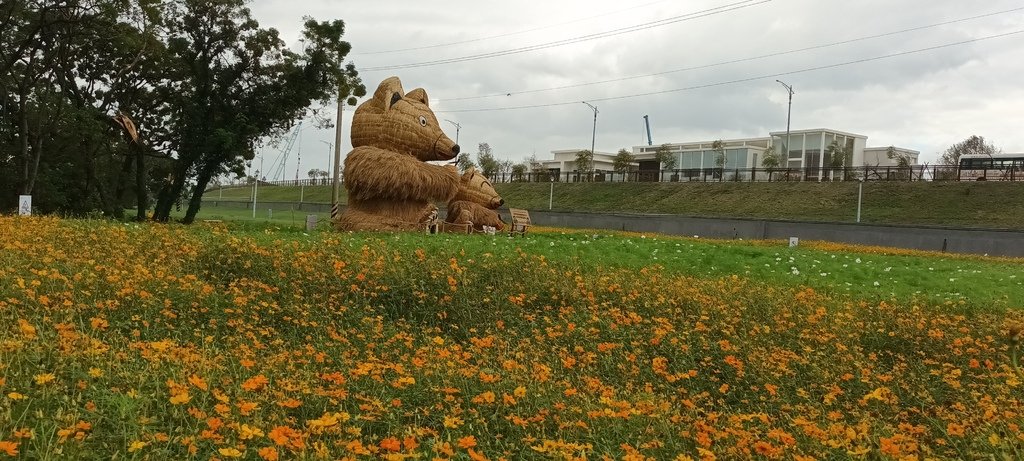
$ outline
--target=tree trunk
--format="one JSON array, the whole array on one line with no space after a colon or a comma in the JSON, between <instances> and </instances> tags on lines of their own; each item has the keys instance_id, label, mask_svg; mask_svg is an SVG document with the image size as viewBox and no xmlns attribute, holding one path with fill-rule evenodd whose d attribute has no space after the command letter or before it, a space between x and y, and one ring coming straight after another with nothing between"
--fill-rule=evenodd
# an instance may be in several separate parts
<instances>
[{"instance_id":1,"label":"tree trunk","mask_svg":"<svg viewBox=\"0 0 1024 461\"><path fill-rule=\"evenodd\" d=\"M212 178L212 173L213 167L204 167L199 176L192 194L186 214L182 222L185 224L189 224L193 223L195 218L201 207L201 200L207 186Z\"/></svg>"},{"instance_id":2,"label":"tree trunk","mask_svg":"<svg viewBox=\"0 0 1024 461\"><path fill-rule=\"evenodd\" d=\"M34 188L34 184L38 174L39 165L42 152L43 138L41 132L35 141L33 148L33 155L31 169L25 183L24 192L25 195L31 195Z\"/></svg>"},{"instance_id":3,"label":"tree trunk","mask_svg":"<svg viewBox=\"0 0 1024 461\"><path fill-rule=\"evenodd\" d=\"M124 195L126 188L127 178L131 170L132 163L135 159L131 153L126 154L122 164L122 168L116 179L116 185L115 195L119 201L123 201Z\"/></svg>"},{"instance_id":4,"label":"tree trunk","mask_svg":"<svg viewBox=\"0 0 1024 461\"><path fill-rule=\"evenodd\" d=\"M96 155L100 149L96 149L90 158L88 164L88 170L87 174L90 182L94 185L100 201L100 207L105 215L109 217L113 217L119 220L123 219L124 211L118 198L110 196L107 191L104 182L102 178L96 177L97 161ZM110 155L110 145L106 144L107 155Z\"/></svg>"},{"instance_id":5,"label":"tree trunk","mask_svg":"<svg viewBox=\"0 0 1024 461\"><path fill-rule=\"evenodd\" d=\"M136 221L144 221L146 218L146 212L148 208L148 193L145 179L146 175L145 162L144 163L145 155L141 147L136 144L135 149L137 155L136 166L136 185L137 211Z\"/></svg>"},{"instance_id":6,"label":"tree trunk","mask_svg":"<svg viewBox=\"0 0 1024 461\"><path fill-rule=\"evenodd\" d=\"M28 189L28 183L30 168L28 131L28 119L26 99L27 99L27 90L22 86L19 93L19 115L18 136L21 143L21 157L23 162L22 193L27 195L30 191Z\"/></svg>"},{"instance_id":7,"label":"tree trunk","mask_svg":"<svg viewBox=\"0 0 1024 461\"><path fill-rule=\"evenodd\" d=\"M153 220L159 222L168 222L170 213L176 199L181 196L183 190L188 168L181 159L173 170L173 177L170 183L165 183L160 192L154 212Z\"/></svg>"},{"instance_id":8,"label":"tree trunk","mask_svg":"<svg viewBox=\"0 0 1024 461\"><path fill-rule=\"evenodd\" d=\"M105 215L119 219L123 218L123 209L116 205L112 204L111 199L107 193L102 180L95 180L95 187L100 198L101 206Z\"/></svg>"}]
</instances>

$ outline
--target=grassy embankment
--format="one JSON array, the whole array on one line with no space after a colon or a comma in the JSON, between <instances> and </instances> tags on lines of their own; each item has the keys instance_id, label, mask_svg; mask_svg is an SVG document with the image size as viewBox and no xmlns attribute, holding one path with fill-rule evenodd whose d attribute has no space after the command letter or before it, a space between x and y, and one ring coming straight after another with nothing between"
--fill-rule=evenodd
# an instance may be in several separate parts
<instances>
[{"instance_id":1,"label":"grassy embankment","mask_svg":"<svg viewBox=\"0 0 1024 461\"><path fill-rule=\"evenodd\" d=\"M829 245L792 249L773 243L728 243L612 233L550 232L519 238L456 235L307 233L271 227L142 225L38 218L0 220L0 363L0 453L33 458L276 459L360 456L460 459L641 458L809 459L972 458L1018 459L1024 452L1022 378L1011 366L1011 329L1022 320L1020 261Z\"/></svg>"},{"instance_id":2,"label":"grassy embankment","mask_svg":"<svg viewBox=\"0 0 1024 461\"><path fill-rule=\"evenodd\" d=\"M735 217L816 221L852 222L856 219L857 183L790 183L575 183L555 183L553 210L646 213L720 217ZM862 208L862 223L1024 229L1024 183L924 183L870 182L865 184ZM541 210L548 209L549 184L516 183L495 185L507 202L514 207ZM260 189L260 201L298 202L300 193L297 187L269 186ZM251 187L209 191L204 198L214 200L223 195L224 200L251 200ZM308 202L330 202L330 186L305 187L304 200ZM217 213L208 209L203 213ZM265 216L267 210L258 210Z\"/></svg>"}]
</instances>

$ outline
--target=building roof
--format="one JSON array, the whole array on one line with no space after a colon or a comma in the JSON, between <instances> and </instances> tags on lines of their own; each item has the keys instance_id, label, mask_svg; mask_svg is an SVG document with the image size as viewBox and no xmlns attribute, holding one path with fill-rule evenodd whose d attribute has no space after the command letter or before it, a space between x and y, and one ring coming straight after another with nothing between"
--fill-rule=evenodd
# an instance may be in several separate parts
<instances>
[{"instance_id":1,"label":"building roof","mask_svg":"<svg viewBox=\"0 0 1024 461\"><path fill-rule=\"evenodd\" d=\"M870 151L877 151L875 150L887 151L891 147L900 152L912 154L920 154L920 151L915 150L896 146L885 146L883 147L865 147L864 150L865 152Z\"/></svg>"},{"instance_id":2,"label":"building roof","mask_svg":"<svg viewBox=\"0 0 1024 461\"><path fill-rule=\"evenodd\" d=\"M867 136L838 130L823 128L819 128L815 129L789 130L790 135L799 134L810 134L824 132L832 133L852 137L867 139ZM770 132L770 136L782 136L786 134L785 130L777 131Z\"/></svg>"}]
</instances>

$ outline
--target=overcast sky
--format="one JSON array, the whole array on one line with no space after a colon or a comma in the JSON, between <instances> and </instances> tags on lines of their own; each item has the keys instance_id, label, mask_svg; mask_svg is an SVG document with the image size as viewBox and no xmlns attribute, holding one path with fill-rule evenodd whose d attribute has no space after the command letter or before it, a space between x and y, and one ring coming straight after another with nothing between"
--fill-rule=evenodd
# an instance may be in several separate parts
<instances>
[{"instance_id":1,"label":"overcast sky","mask_svg":"<svg viewBox=\"0 0 1024 461\"><path fill-rule=\"evenodd\" d=\"M349 58L357 66L370 95L382 79L398 75L406 91L422 86L446 132L455 140L456 126L444 120L460 123L459 142L465 152L476 152L478 143L488 142L498 157L520 162L531 155L550 159L552 150L590 148L594 113L582 100L597 105L596 151L611 152L647 143L642 116L649 115L654 144L763 136L786 129L788 92L775 79L793 85L792 129L829 128L868 136L868 146L895 146L921 151L921 162L934 162L941 150L972 135L981 135L1006 152L1024 152L1024 32L1024 13L1024 1L965 2L958 0L796 0L606 1L584 0L487 2L463 1L254 0L249 6L262 26L275 28L296 48L303 16L346 21L346 39L354 46ZM301 148L300 178L311 168L327 168L328 146L319 141L333 141L333 132L308 128L302 131L301 142L291 155L285 179L294 179L297 154ZM492 54L502 55L407 69L372 69ZM343 154L349 152L351 110L345 112ZM278 149L264 148L265 172L280 155Z\"/></svg>"}]
</instances>

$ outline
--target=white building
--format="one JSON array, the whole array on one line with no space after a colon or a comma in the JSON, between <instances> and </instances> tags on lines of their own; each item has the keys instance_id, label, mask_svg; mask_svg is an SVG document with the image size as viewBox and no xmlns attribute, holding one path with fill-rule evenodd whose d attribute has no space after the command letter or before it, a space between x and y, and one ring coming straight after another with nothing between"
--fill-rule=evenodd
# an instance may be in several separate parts
<instances>
[{"instance_id":1,"label":"white building","mask_svg":"<svg viewBox=\"0 0 1024 461\"><path fill-rule=\"evenodd\" d=\"M888 158L889 147L867 147L867 136L830 129L815 129L797 130L783 131L769 133L769 137L721 140L724 159L719 159L719 152L713 148L714 141L701 141L664 144L675 157L676 163L673 169L683 180L699 178L708 174L731 175L756 173L748 170L761 169L766 149L773 148L780 160L778 169L801 169L805 179L821 179L833 174L825 170L833 168L831 145L835 143L850 154L843 162L848 167L868 166L873 167L897 166L898 158ZM632 147L636 162L642 177L657 178L662 166L655 159L655 153L661 146L644 146ZM561 174L576 171L576 154L581 149L552 150L553 159L540 161L545 170ZM610 172L614 170L613 165L615 154L599 152L594 155L594 171L599 172ZM915 165L920 153L906 148L892 147L898 155L906 156ZM713 169L724 173L709 173Z\"/></svg>"},{"instance_id":2,"label":"white building","mask_svg":"<svg viewBox=\"0 0 1024 461\"><path fill-rule=\"evenodd\" d=\"M921 152L903 148L893 147L894 158L889 158L889 147L873 147L864 149L864 165L875 166L873 165L884 166L895 166L898 161L898 156L903 156L907 158L910 165L917 165L920 153Z\"/></svg>"},{"instance_id":3,"label":"white building","mask_svg":"<svg viewBox=\"0 0 1024 461\"><path fill-rule=\"evenodd\" d=\"M557 175L577 171L577 154L581 151L590 149L565 149L551 151L553 157L549 160L539 160L538 162L542 165L543 170ZM592 169L597 172L614 170L614 158L617 154L604 152L594 152Z\"/></svg>"}]
</instances>

